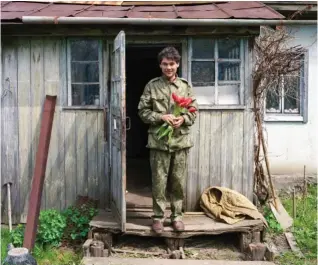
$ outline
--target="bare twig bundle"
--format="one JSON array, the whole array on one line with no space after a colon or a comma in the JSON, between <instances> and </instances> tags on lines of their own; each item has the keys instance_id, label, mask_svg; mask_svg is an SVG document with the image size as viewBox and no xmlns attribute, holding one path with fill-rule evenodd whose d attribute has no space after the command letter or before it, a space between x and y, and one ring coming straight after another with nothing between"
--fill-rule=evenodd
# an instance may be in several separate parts
<instances>
[{"instance_id":1,"label":"bare twig bundle","mask_svg":"<svg viewBox=\"0 0 318 265\"><path fill-rule=\"evenodd\" d=\"M272 181L267 154L267 149L263 132L263 118L265 101L266 95L271 94L281 97L281 86L283 86L285 94L291 95L297 95L297 91L288 91L285 89L295 89L296 86L291 83L296 81L294 77L299 77L303 62L305 48L298 45L290 46L292 42L292 36L286 27L282 26L276 27L276 30L269 27L262 26L259 37L255 41L254 45L255 59L255 63L253 73L253 92L256 130L256 144L254 161L255 165L254 186L254 190L261 201L265 202L270 196L275 200L276 196ZM262 162L261 149L263 150L264 158L268 175L267 180L264 174L263 166Z\"/></svg>"}]
</instances>

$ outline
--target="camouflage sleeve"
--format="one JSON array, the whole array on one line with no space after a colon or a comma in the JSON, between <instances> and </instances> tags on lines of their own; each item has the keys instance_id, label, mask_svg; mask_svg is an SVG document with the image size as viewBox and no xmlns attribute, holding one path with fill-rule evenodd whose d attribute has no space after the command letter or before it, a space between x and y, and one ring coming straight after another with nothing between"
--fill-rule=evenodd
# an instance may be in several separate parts
<instances>
[{"instance_id":1,"label":"camouflage sleeve","mask_svg":"<svg viewBox=\"0 0 318 265\"><path fill-rule=\"evenodd\" d=\"M195 108L196 108L197 111L193 113L188 112L188 113L183 114L184 119L184 123L186 126L190 126L194 124L196 117L197 117L198 107L197 101L193 93L193 90L191 86L189 84L188 86L188 97L192 98L192 103L189 105L191 106Z\"/></svg>"},{"instance_id":2,"label":"camouflage sleeve","mask_svg":"<svg viewBox=\"0 0 318 265\"><path fill-rule=\"evenodd\" d=\"M163 115L152 110L152 104L151 99L150 88L149 84L147 84L141 97L138 106L138 114L144 123L153 125L160 124L162 121L161 117Z\"/></svg>"}]
</instances>

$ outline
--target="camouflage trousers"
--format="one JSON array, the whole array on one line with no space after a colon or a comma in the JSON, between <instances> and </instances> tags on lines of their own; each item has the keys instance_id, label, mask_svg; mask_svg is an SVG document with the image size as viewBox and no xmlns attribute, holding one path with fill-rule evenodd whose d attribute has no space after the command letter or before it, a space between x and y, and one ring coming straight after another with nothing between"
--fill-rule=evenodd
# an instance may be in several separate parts
<instances>
[{"instance_id":1,"label":"camouflage trousers","mask_svg":"<svg viewBox=\"0 0 318 265\"><path fill-rule=\"evenodd\" d=\"M188 148L169 153L171 152L153 149L150 149L150 163L152 174L152 185L153 207L154 214L153 219L164 221L164 213L166 206L166 192L168 191L170 199L171 209L172 213L170 217L172 221L182 220L182 210L184 195L184 190L187 171Z\"/></svg>"}]
</instances>

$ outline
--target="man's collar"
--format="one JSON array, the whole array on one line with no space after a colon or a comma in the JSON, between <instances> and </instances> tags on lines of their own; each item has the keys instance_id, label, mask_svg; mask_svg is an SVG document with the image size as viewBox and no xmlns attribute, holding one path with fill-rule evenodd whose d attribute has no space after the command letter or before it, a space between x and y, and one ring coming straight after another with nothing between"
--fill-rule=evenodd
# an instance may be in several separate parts
<instances>
[{"instance_id":1,"label":"man's collar","mask_svg":"<svg viewBox=\"0 0 318 265\"><path fill-rule=\"evenodd\" d=\"M175 81L170 82L163 74L161 77L161 78L165 84L170 85L168 84L173 84L178 87L179 87L180 83L180 79L176 73L176 76L174 80Z\"/></svg>"}]
</instances>

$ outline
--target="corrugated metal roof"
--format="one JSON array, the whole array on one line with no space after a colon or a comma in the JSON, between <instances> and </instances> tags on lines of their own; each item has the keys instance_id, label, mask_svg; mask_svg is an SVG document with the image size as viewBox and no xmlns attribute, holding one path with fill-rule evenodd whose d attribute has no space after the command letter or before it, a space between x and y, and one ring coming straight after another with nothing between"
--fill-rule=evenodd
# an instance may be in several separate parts
<instances>
[{"instance_id":1,"label":"corrugated metal roof","mask_svg":"<svg viewBox=\"0 0 318 265\"><path fill-rule=\"evenodd\" d=\"M150 2L146 5L122 5L130 2L121 1L121 6L117 0L117 5L111 5L107 4L101 5L99 0L99 5L93 4L78 4L77 2L71 3L46 2L39 2L21 1L17 2L9 1L1 1L1 21L21 21L23 16L73 17L99 17L122 18L160 18L175 19L179 18L188 19L230 19L234 18L249 19L281 19L285 17L271 8L260 2L214 2L199 4L167 5L154 5ZM148 5L150 3L153 5Z\"/></svg>"}]
</instances>

